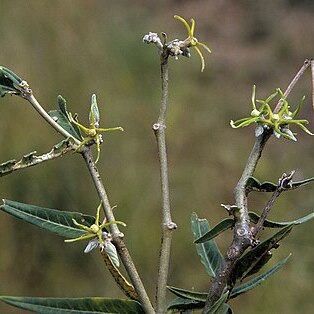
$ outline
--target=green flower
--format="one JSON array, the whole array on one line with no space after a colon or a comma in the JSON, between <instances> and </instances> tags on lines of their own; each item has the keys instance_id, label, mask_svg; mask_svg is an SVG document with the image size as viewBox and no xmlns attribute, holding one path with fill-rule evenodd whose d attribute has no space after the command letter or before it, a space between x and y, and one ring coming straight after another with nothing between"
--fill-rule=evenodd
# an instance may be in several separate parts
<instances>
[{"instance_id":1,"label":"green flower","mask_svg":"<svg viewBox=\"0 0 314 314\"><path fill-rule=\"evenodd\" d=\"M266 129L272 129L274 135L278 138L282 136L288 139L295 141L297 140L294 133L290 129L290 125L294 124L300 127L304 131L310 135L314 135L306 128L305 124L310 123L304 119L294 119L297 114L299 113L300 109L303 104L305 97L303 97L297 106L296 110L292 112L290 111L290 107L286 98L282 91L278 87L275 93L271 94L267 99L263 100L255 100L255 93L256 87L254 84L252 94L252 109L250 117L245 118L235 121L235 122L231 120L230 124L234 128L244 127L249 125L253 123L257 123L257 127L255 131L256 137L260 136L264 131ZM278 112L273 112L269 104L276 96L280 96L281 107ZM256 103L260 104L260 108L257 108Z\"/></svg>"},{"instance_id":2,"label":"green flower","mask_svg":"<svg viewBox=\"0 0 314 314\"><path fill-rule=\"evenodd\" d=\"M207 45L201 42L200 43L196 37L194 37L195 25L195 20L191 18L190 20L191 24L191 27L185 19L177 15L176 15L173 17L181 21L185 26L188 32L188 38L184 41L187 42L188 42L187 47L192 47L196 50L199 55L201 59L201 65L202 63L201 71L203 72L205 68L205 61L202 53L200 49L199 50L199 46L204 48L204 49L210 53L211 53L211 51Z\"/></svg>"},{"instance_id":3,"label":"green flower","mask_svg":"<svg viewBox=\"0 0 314 314\"><path fill-rule=\"evenodd\" d=\"M78 128L86 134L86 138L82 141L77 149L78 152L83 145L88 145L93 142L96 144L97 150L97 157L95 163L97 163L99 159L100 155L100 146L103 141L101 133L109 131L117 131L115 130L123 131L123 127L103 128L99 128L100 116L95 94L93 94L91 100L91 106L89 116L90 128L86 127L79 123L73 118L71 113L69 113L69 120L73 123L78 126Z\"/></svg>"}]
</instances>

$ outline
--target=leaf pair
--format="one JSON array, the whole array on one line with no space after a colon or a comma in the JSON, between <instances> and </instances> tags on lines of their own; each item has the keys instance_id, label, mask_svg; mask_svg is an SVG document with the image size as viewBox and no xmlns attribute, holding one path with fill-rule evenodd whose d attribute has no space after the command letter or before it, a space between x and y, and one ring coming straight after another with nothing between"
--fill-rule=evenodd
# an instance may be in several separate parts
<instances>
[{"instance_id":1,"label":"leaf pair","mask_svg":"<svg viewBox=\"0 0 314 314\"><path fill-rule=\"evenodd\" d=\"M9 200L3 200L3 204L0 207L0 209L9 214L24 221L64 237L73 239L86 236L86 231L78 226L75 222L88 226L95 224L95 217L77 212L70 212L40 207ZM144 313L138 302L131 301L97 298L72 299L70 298L59 299L49 298L26 298L2 297L3 301L18 307L42 313L58 313L63 314L73 312L78 313L82 313L84 308L88 308L90 312L83 312L85 313ZM118 256L113 244L106 250L106 254L101 252L105 259L104 254L110 258L106 257L106 263L110 272L117 281L118 284L127 296L133 299L138 299L133 287L130 285L115 266L118 262Z\"/></svg>"}]
</instances>

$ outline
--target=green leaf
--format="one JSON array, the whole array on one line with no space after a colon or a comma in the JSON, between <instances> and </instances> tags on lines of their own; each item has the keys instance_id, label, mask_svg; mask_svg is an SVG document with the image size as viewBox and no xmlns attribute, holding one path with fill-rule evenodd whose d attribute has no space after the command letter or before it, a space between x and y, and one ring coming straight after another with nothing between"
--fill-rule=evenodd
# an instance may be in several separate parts
<instances>
[{"instance_id":1,"label":"green leaf","mask_svg":"<svg viewBox=\"0 0 314 314\"><path fill-rule=\"evenodd\" d=\"M267 271L245 283L240 285L232 290L231 294L231 298L234 298L252 289L263 282L269 277L275 273L284 266L287 262L291 255L291 254L288 256L283 260L278 263L270 269Z\"/></svg>"},{"instance_id":2,"label":"green leaf","mask_svg":"<svg viewBox=\"0 0 314 314\"><path fill-rule=\"evenodd\" d=\"M293 221L283 222L277 222L269 220L265 220L264 224L263 225L264 227L273 228L282 228L289 225L298 225L306 222L314 218L314 212L313 212L305 216ZM251 221L256 224L260 217L259 215L253 212L249 212L249 216Z\"/></svg>"},{"instance_id":3,"label":"green leaf","mask_svg":"<svg viewBox=\"0 0 314 314\"><path fill-rule=\"evenodd\" d=\"M296 189L297 188L312 182L313 180L314 182L314 177L310 178L300 181L294 182L292 182L292 188Z\"/></svg>"},{"instance_id":4,"label":"green leaf","mask_svg":"<svg viewBox=\"0 0 314 314\"><path fill-rule=\"evenodd\" d=\"M262 183L256 178L254 177L249 177L249 178L246 183L246 189L247 193L248 193L252 191L263 192L273 192L277 189L277 185L271 182L266 181ZM289 188L285 189L286 191L289 190L293 190L310 183L314 181L314 177L313 177L300 181L292 182Z\"/></svg>"},{"instance_id":5,"label":"green leaf","mask_svg":"<svg viewBox=\"0 0 314 314\"><path fill-rule=\"evenodd\" d=\"M64 98L60 95L59 95L57 100L59 106L59 110L52 110L47 113L64 129L70 134L77 139L81 141L82 137L80 132L77 126L72 122L70 122L66 106L66 102Z\"/></svg>"},{"instance_id":6,"label":"green leaf","mask_svg":"<svg viewBox=\"0 0 314 314\"><path fill-rule=\"evenodd\" d=\"M178 298L173 300L172 302L176 304L182 304L186 305L186 303L190 304L191 306L195 306L195 305L199 306L196 308L204 308L208 293L203 292L199 292L187 290L171 286L166 287L173 293L178 296ZM216 313L230 314L234 312L233 311L228 304L223 304L222 307L220 303L220 308L218 309L222 312L213 312ZM184 300L188 300L192 301L191 303L182 301ZM220 302L222 301L220 298Z\"/></svg>"},{"instance_id":7,"label":"green leaf","mask_svg":"<svg viewBox=\"0 0 314 314\"><path fill-rule=\"evenodd\" d=\"M77 227L73 222L72 219L74 219L78 222L84 224L88 226L92 225L95 221L94 217L89 215L85 215L77 212L70 212L40 207L28 204L20 203L15 201L7 200L3 200L3 205L0 206L0 209L24 221L57 234L64 237L69 238L75 238L86 234L86 231Z\"/></svg>"},{"instance_id":8,"label":"green leaf","mask_svg":"<svg viewBox=\"0 0 314 314\"><path fill-rule=\"evenodd\" d=\"M197 301L204 302L205 304L208 293L193 291L180 288L171 286L167 286L167 289L177 296L183 298L192 300Z\"/></svg>"},{"instance_id":9,"label":"green leaf","mask_svg":"<svg viewBox=\"0 0 314 314\"><path fill-rule=\"evenodd\" d=\"M21 91L21 89L20 84L21 84L23 80L19 77L12 71L5 67L1 66L0 67L0 96L3 97L7 94L14 94L19 95Z\"/></svg>"},{"instance_id":10,"label":"green leaf","mask_svg":"<svg viewBox=\"0 0 314 314\"><path fill-rule=\"evenodd\" d=\"M229 229L233 227L234 225L234 220L230 218L229 218L222 221L214 227L209 231L199 238L194 241L194 243L203 243L214 238L224 231Z\"/></svg>"},{"instance_id":11,"label":"green leaf","mask_svg":"<svg viewBox=\"0 0 314 314\"><path fill-rule=\"evenodd\" d=\"M138 314L145 313L141 306L138 302L129 300L101 298L99 297L85 298L43 298L21 297L1 296L0 299L6 303L22 309L43 314L88 314L101 313Z\"/></svg>"},{"instance_id":12,"label":"green leaf","mask_svg":"<svg viewBox=\"0 0 314 314\"><path fill-rule=\"evenodd\" d=\"M200 244L196 244L197 252L201 259L201 261L210 277L215 277L216 273L220 266L223 262L223 258L214 240L210 240ZM210 228L207 220L198 218L196 213L192 213L191 222L192 231L194 236L194 240L195 240L201 237L206 233L210 231Z\"/></svg>"},{"instance_id":13,"label":"green leaf","mask_svg":"<svg viewBox=\"0 0 314 314\"><path fill-rule=\"evenodd\" d=\"M245 278L250 272L259 262L262 259L266 260L265 257L271 249L278 247L278 242L285 238L291 231L294 225L288 225L269 238L262 242L242 256L237 262L233 271L230 276L229 285L233 286L236 280Z\"/></svg>"},{"instance_id":14,"label":"green leaf","mask_svg":"<svg viewBox=\"0 0 314 314\"><path fill-rule=\"evenodd\" d=\"M254 177L249 177L246 183L246 189L247 193L252 191L265 192L273 192L276 190L277 186L277 185L271 182L265 181L267 182L260 183L260 181Z\"/></svg>"},{"instance_id":15,"label":"green leaf","mask_svg":"<svg viewBox=\"0 0 314 314\"><path fill-rule=\"evenodd\" d=\"M167 309L172 311L175 312L185 310L194 310L203 308L205 303L193 300L177 297L170 302Z\"/></svg>"}]
</instances>

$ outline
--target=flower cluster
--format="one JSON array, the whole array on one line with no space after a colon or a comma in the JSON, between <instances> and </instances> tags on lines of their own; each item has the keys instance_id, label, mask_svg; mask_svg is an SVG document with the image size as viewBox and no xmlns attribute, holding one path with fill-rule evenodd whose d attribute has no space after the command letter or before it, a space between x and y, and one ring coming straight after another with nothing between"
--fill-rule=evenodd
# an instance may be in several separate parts
<instances>
[{"instance_id":1,"label":"flower cluster","mask_svg":"<svg viewBox=\"0 0 314 314\"><path fill-rule=\"evenodd\" d=\"M258 123L255 132L256 137L257 137L263 134L265 130L269 130L272 129L274 136L278 138L281 136L294 141L297 141L295 134L290 130L290 126L293 124L298 126L304 131L310 135L314 135L306 128L305 124L310 123L304 119L294 119L299 112L302 105L304 101L305 97L302 98L294 112L290 112L290 107L286 98L282 91L278 87L275 93L271 94L267 99L263 100L255 100L255 93L256 87L254 84L252 95L252 109L250 117L245 118L235 121L235 122L231 120L230 124L234 128L244 127L249 125L253 123ZM271 109L270 102L279 95L281 106L277 113ZM257 108L256 103L260 104L259 108Z\"/></svg>"},{"instance_id":2,"label":"flower cluster","mask_svg":"<svg viewBox=\"0 0 314 314\"><path fill-rule=\"evenodd\" d=\"M194 48L197 52L201 59L201 71L203 72L205 68L205 60L203 55L199 47L202 47L211 54L211 51L207 45L203 43L198 41L197 37L194 37L195 25L195 20L190 18L191 25L183 18L177 15L173 17L179 20L184 24L186 28L188 33L188 37L184 40L175 39L166 44L167 37L165 33L162 33L163 40L159 37L158 33L150 32L143 37L143 42L147 44L154 43L160 51L166 50L168 55L173 56L177 60L180 56L184 56L189 58L191 56L190 52L190 48Z\"/></svg>"},{"instance_id":3,"label":"flower cluster","mask_svg":"<svg viewBox=\"0 0 314 314\"><path fill-rule=\"evenodd\" d=\"M106 222L105 218L101 224L100 219L100 211L102 204L101 202L97 209L95 219L95 223L90 226L87 226L79 223L74 219L72 219L73 224L79 229L83 229L86 233L80 237L71 239L66 239L65 242L74 242L89 239L91 239L85 248L84 253L88 253L94 249L99 247L101 251L105 251L109 255L111 259L118 268L119 266L119 261L115 247L112 243L112 239L111 234L105 228L113 224L119 224L125 226L127 225L123 222L119 221Z\"/></svg>"}]
</instances>

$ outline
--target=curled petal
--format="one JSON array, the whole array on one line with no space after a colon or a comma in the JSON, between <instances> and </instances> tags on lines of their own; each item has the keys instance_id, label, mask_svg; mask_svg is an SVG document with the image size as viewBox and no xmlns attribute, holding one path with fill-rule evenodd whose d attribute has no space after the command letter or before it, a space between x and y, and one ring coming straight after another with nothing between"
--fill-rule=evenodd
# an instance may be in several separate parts
<instances>
[{"instance_id":1,"label":"curled petal","mask_svg":"<svg viewBox=\"0 0 314 314\"><path fill-rule=\"evenodd\" d=\"M211 51L209 47L205 44L201 42L198 42L198 45L202 47L207 51L210 53L211 53Z\"/></svg>"},{"instance_id":2,"label":"curled petal","mask_svg":"<svg viewBox=\"0 0 314 314\"><path fill-rule=\"evenodd\" d=\"M314 134L308 129L300 122L298 122L294 123L300 127L300 128L308 134L313 136Z\"/></svg>"},{"instance_id":3,"label":"curled petal","mask_svg":"<svg viewBox=\"0 0 314 314\"><path fill-rule=\"evenodd\" d=\"M189 38L193 37L193 36L190 25L189 25L185 19L177 15L174 15L174 18L180 20L185 26L188 32L188 34ZM194 27L192 22L193 29L195 26ZM192 37L191 35L192 33Z\"/></svg>"},{"instance_id":4,"label":"curled petal","mask_svg":"<svg viewBox=\"0 0 314 314\"><path fill-rule=\"evenodd\" d=\"M201 64L202 64L201 68L201 72L203 72L205 68L205 61L203 56L200 50L197 46L194 46L195 49L199 55L201 59Z\"/></svg>"}]
</instances>

